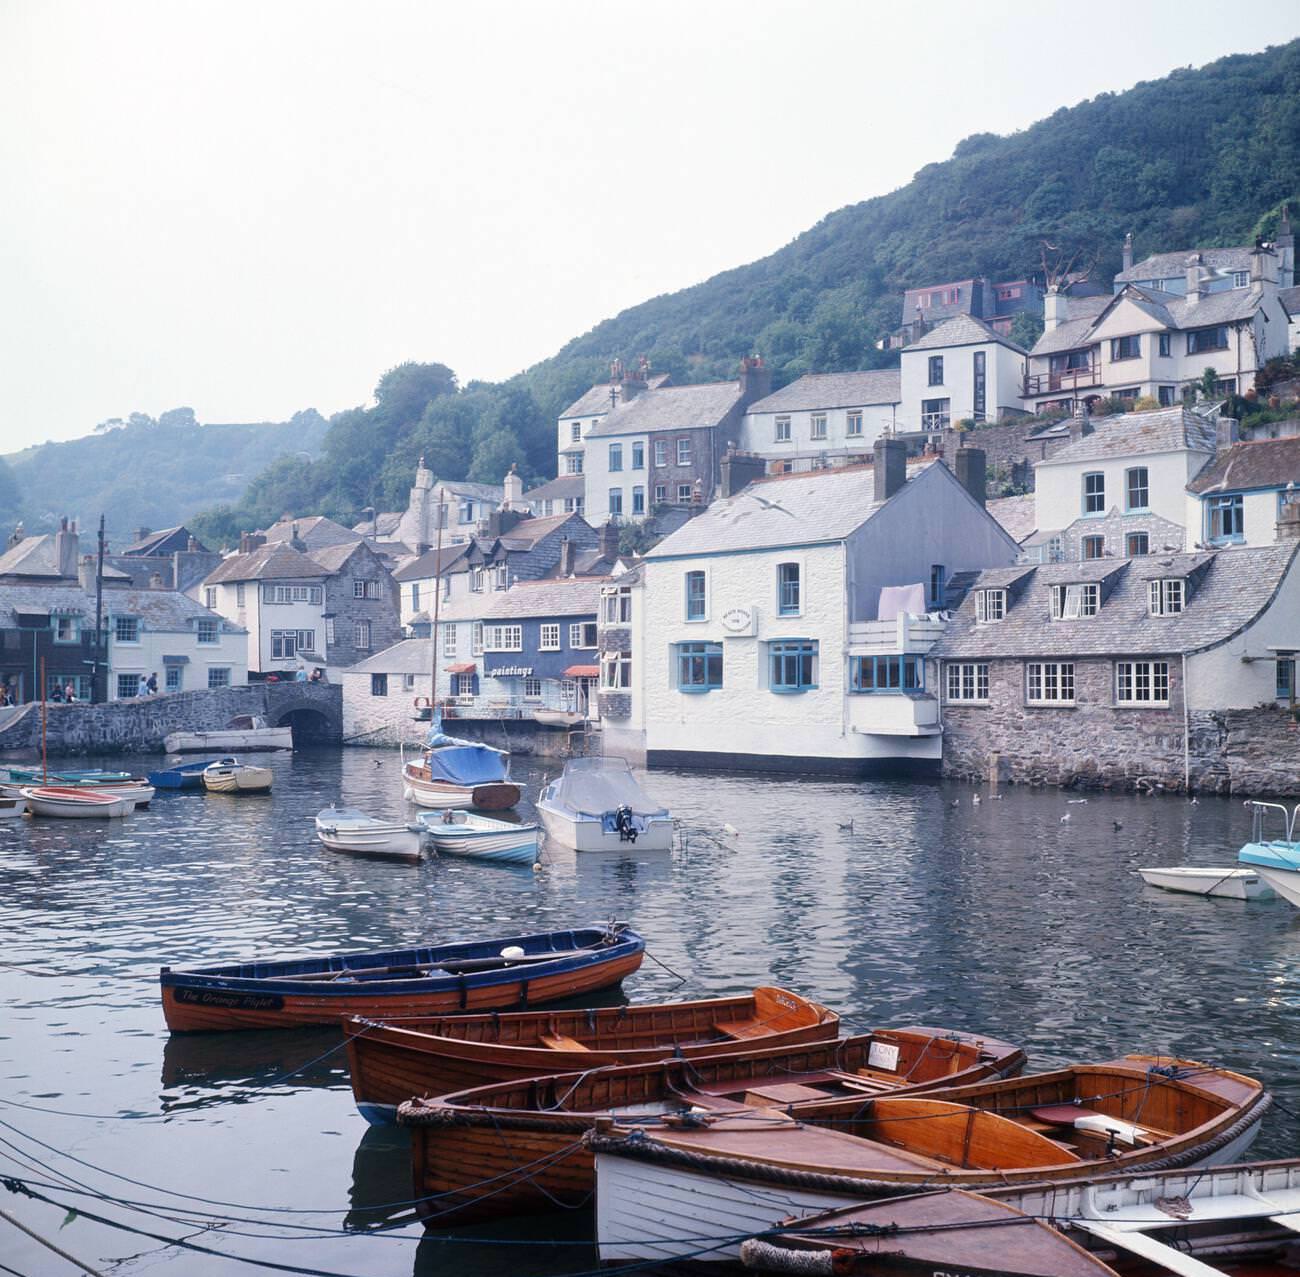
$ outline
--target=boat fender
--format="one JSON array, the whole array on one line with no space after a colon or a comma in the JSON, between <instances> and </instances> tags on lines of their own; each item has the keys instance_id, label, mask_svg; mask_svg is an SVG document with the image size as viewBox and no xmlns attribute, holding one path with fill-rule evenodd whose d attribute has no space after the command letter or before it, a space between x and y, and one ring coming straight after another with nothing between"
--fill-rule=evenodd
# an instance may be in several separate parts
<instances>
[{"instance_id":1,"label":"boat fender","mask_svg":"<svg viewBox=\"0 0 1300 1277\"><path fill-rule=\"evenodd\" d=\"M425 696L415 696L413 703L414 707L418 710L423 709L428 709L432 707L432 703L429 697Z\"/></svg>"},{"instance_id":2,"label":"boat fender","mask_svg":"<svg viewBox=\"0 0 1300 1277\"><path fill-rule=\"evenodd\" d=\"M1132 1123L1100 1114L1091 1114L1076 1118L1073 1124L1074 1129L1098 1135L1105 1135L1109 1141L1132 1146L1150 1142L1151 1136L1142 1128Z\"/></svg>"},{"instance_id":3,"label":"boat fender","mask_svg":"<svg viewBox=\"0 0 1300 1277\"><path fill-rule=\"evenodd\" d=\"M521 946L507 946L500 951L500 957L507 960L518 960L525 957L525 951Z\"/></svg>"}]
</instances>

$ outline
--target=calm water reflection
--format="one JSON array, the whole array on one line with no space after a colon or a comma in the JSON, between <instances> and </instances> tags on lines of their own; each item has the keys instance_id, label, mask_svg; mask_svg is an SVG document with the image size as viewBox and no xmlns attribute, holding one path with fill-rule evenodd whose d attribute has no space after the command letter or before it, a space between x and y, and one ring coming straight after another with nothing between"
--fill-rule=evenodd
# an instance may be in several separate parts
<instances>
[{"instance_id":1,"label":"calm water reflection","mask_svg":"<svg viewBox=\"0 0 1300 1277\"><path fill-rule=\"evenodd\" d=\"M585 1215L521 1222L448 1240L368 1229L407 1218L406 1146L400 1132L368 1130L353 1109L338 1038L331 1030L168 1038L157 1003L157 966L404 944L621 917L632 920L666 968L649 961L624 989L637 999L724 994L773 980L815 995L841 1010L850 1026L919 1023L982 1030L1024 1044L1035 1067L1141 1048L1211 1059L1264 1077L1288 1107L1299 1110L1300 914L1285 904L1195 900L1146 889L1132 871L1140 864L1230 863L1250 826L1240 802L1095 797L1072 805L1059 793L1009 789L1002 800L972 804L972 788L902 784L864 785L654 772L649 788L684 821L684 849L607 859L552 852L542 872L440 861L407 866L330 855L314 842L310 816L336 796L382 816L403 814L395 754L356 750L276 757L273 798L161 795L150 811L116 823L20 821L0 828L0 974L6 1014L0 1027L0 1171L62 1186L50 1195L71 1204L76 1185L153 1204L184 1226L84 1203L132 1224L240 1255L351 1274L574 1273L593 1267ZM150 1272L207 1275L234 1271L231 1260L175 1250L80 1219L59 1231L65 1211L0 1194L3 1203L92 1265L143 1252ZM24 1273L52 1272L46 1256L0 1223L0 1255ZM1260 1156L1300 1153L1296 1120L1275 1110L1257 1147ZM545 772L523 763L516 772L534 795ZM241 1221L207 1232L204 1211Z\"/></svg>"}]
</instances>

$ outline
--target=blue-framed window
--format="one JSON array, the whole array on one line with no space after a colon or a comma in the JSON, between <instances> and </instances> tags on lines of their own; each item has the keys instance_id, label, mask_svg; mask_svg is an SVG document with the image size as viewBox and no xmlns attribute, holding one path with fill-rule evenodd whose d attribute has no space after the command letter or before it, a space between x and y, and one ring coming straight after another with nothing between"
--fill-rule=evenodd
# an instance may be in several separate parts
<instances>
[{"instance_id":1,"label":"blue-framed window","mask_svg":"<svg viewBox=\"0 0 1300 1277\"><path fill-rule=\"evenodd\" d=\"M817 687L817 673L818 641L805 639L789 639L770 642L769 647L769 685L772 692L789 693L806 691Z\"/></svg>"},{"instance_id":2,"label":"blue-framed window","mask_svg":"<svg viewBox=\"0 0 1300 1277\"><path fill-rule=\"evenodd\" d=\"M799 615L801 610L801 578L800 565L796 563L783 563L778 565L778 613L783 616Z\"/></svg>"},{"instance_id":3,"label":"blue-framed window","mask_svg":"<svg viewBox=\"0 0 1300 1277\"><path fill-rule=\"evenodd\" d=\"M69 615L61 615L55 614L52 619L53 642L63 644L73 644L80 642L80 624L77 617Z\"/></svg>"},{"instance_id":4,"label":"blue-framed window","mask_svg":"<svg viewBox=\"0 0 1300 1277\"><path fill-rule=\"evenodd\" d=\"M898 693L924 690L924 658L916 655L885 655L881 656L856 656L850 658L850 691L856 693Z\"/></svg>"},{"instance_id":5,"label":"blue-framed window","mask_svg":"<svg viewBox=\"0 0 1300 1277\"><path fill-rule=\"evenodd\" d=\"M945 564L932 564L930 571L930 577L928 606L932 609L942 609L945 603L947 579Z\"/></svg>"},{"instance_id":6,"label":"blue-framed window","mask_svg":"<svg viewBox=\"0 0 1300 1277\"><path fill-rule=\"evenodd\" d=\"M1289 701L1292 697L1295 686L1296 661L1294 657L1279 657L1276 662L1276 698Z\"/></svg>"},{"instance_id":7,"label":"blue-framed window","mask_svg":"<svg viewBox=\"0 0 1300 1277\"><path fill-rule=\"evenodd\" d=\"M623 453L621 443L611 443L608 448L608 470L611 472L618 472L623 470Z\"/></svg>"},{"instance_id":8,"label":"blue-framed window","mask_svg":"<svg viewBox=\"0 0 1300 1277\"><path fill-rule=\"evenodd\" d=\"M690 621L701 621L707 619L707 593L706 574L701 569L685 573L685 620Z\"/></svg>"},{"instance_id":9,"label":"blue-framed window","mask_svg":"<svg viewBox=\"0 0 1300 1277\"><path fill-rule=\"evenodd\" d=\"M705 642L701 641L676 644L677 680L679 690L692 693L720 689L723 684L723 650L721 642Z\"/></svg>"},{"instance_id":10,"label":"blue-framed window","mask_svg":"<svg viewBox=\"0 0 1300 1277\"><path fill-rule=\"evenodd\" d=\"M1207 537L1210 541L1240 541L1244 539L1244 502L1243 495L1239 493L1211 497L1206 501Z\"/></svg>"}]
</instances>

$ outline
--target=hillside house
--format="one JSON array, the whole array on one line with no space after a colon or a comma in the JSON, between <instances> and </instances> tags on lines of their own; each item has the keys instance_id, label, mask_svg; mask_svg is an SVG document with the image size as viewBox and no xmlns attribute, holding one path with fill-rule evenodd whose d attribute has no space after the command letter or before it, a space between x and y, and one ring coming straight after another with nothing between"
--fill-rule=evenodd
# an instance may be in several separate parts
<instances>
[{"instance_id":1,"label":"hillside house","mask_svg":"<svg viewBox=\"0 0 1300 1277\"><path fill-rule=\"evenodd\" d=\"M900 402L897 412L898 430L939 433L965 419L979 423L998 421L1022 411L1021 393L1027 351L977 318L962 314L949 319L904 348L900 356Z\"/></svg>"},{"instance_id":2,"label":"hillside house","mask_svg":"<svg viewBox=\"0 0 1300 1277\"><path fill-rule=\"evenodd\" d=\"M1279 439L1238 442L1222 451L1192 478L1187 487L1189 505L1186 518L1191 538L1212 546L1248 545L1261 546L1275 543L1279 538L1279 528L1287 502L1300 486L1300 437L1293 436Z\"/></svg>"}]
</instances>

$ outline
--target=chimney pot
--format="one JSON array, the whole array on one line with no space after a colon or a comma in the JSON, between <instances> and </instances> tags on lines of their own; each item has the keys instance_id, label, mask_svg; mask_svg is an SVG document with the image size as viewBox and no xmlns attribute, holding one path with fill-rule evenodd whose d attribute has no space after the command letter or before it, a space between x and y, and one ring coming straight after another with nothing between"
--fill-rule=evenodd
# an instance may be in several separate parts
<instances>
[{"instance_id":1,"label":"chimney pot","mask_svg":"<svg viewBox=\"0 0 1300 1277\"><path fill-rule=\"evenodd\" d=\"M720 464L721 476L721 497L732 497L755 481L764 477L767 471L767 464L765 459L753 453L738 452L731 448L724 455Z\"/></svg>"},{"instance_id":2,"label":"chimney pot","mask_svg":"<svg viewBox=\"0 0 1300 1277\"><path fill-rule=\"evenodd\" d=\"M906 481L907 446L903 440L881 438L876 440L873 450L874 501L879 502L888 500L902 488Z\"/></svg>"},{"instance_id":3,"label":"chimney pot","mask_svg":"<svg viewBox=\"0 0 1300 1277\"><path fill-rule=\"evenodd\" d=\"M559 571L561 577L570 577L574 575L575 566L574 545L567 536L562 539L560 548Z\"/></svg>"},{"instance_id":4,"label":"chimney pot","mask_svg":"<svg viewBox=\"0 0 1300 1277\"><path fill-rule=\"evenodd\" d=\"M618 525L612 522L603 523L598 530L598 546L601 557L612 563L619 557L619 539L620 531Z\"/></svg>"},{"instance_id":5,"label":"chimney pot","mask_svg":"<svg viewBox=\"0 0 1300 1277\"><path fill-rule=\"evenodd\" d=\"M1125 234L1122 253L1122 270L1127 271L1131 269L1134 263L1134 251L1133 234L1131 231Z\"/></svg>"}]
</instances>

